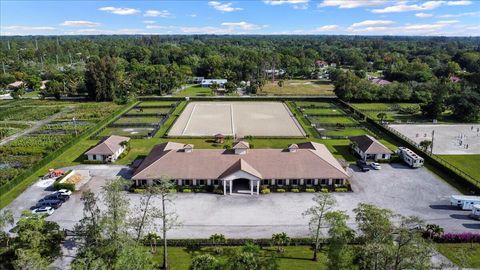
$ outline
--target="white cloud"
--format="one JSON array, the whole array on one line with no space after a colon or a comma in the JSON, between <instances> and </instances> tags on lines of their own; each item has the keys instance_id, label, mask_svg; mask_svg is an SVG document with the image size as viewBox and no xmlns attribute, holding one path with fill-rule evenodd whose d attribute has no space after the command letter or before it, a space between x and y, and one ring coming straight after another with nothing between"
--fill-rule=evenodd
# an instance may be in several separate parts
<instances>
[{"instance_id":1,"label":"white cloud","mask_svg":"<svg viewBox=\"0 0 480 270\"><path fill-rule=\"evenodd\" d=\"M352 24L351 27L355 28L358 27L380 27L387 26L391 25L395 23L394 21L386 20L366 20L364 21Z\"/></svg>"},{"instance_id":2,"label":"white cloud","mask_svg":"<svg viewBox=\"0 0 480 270\"><path fill-rule=\"evenodd\" d=\"M453 24L461 22L457 20L441 20L443 21L438 21L435 23L439 24L443 24L441 25L448 24Z\"/></svg>"},{"instance_id":3,"label":"white cloud","mask_svg":"<svg viewBox=\"0 0 480 270\"><path fill-rule=\"evenodd\" d=\"M306 4L310 1L308 0L265 0L264 3L268 5L275 5L292 4L297 5L302 4Z\"/></svg>"},{"instance_id":4,"label":"white cloud","mask_svg":"<svg viewBox=\"0 0 480 270\"><path fill-rule=\"evenodd\" d=\"M229 34L231 33L231 29L208 26L204 26L206 27L181 27L181 31L184 33L191 34Z\"/></svg>"},{"instance_id":5,"label":"white cloud","mask_svg":"<svg viewBox=\"0 0 480 270\"><path fill-rule=\"evenodd\" d=\"M132 8L120 8L109 6L105 7L102 7L98 9L98 10L107 12L119 15L132 15L140 12L140 10Z\"/></svg>"},{"instance_id":6,"label":"white cloud","mask_svg":"<svg viewBox=\"0 0 480 270\"><path fill-rule=\"evenodd\" d=\"M7 30L11 30L28 31L52 31L57 29L55 27L45 26L28 26L14 25L12 26L3 26L0 28Z\"/></svg>"},{"instance_id":7,"label":"white cloud","mask_svg":"<svg viewBox=\"0 0 480 270\"><path fill-rule=\"evenodd\" d=\"M437 16L437 18L456 18L460 17L475 16L480 16L480 12L465 12L467 13L451 14L445 14Z\"/></svg>"},{"instance_id":8,"label":"white cloud","mask_svg":"<svg viewBox=\"0 0 480 270\"><path fill-rule=\"evenodd\" d=\"M79 20L77 21L65 21L59 25L65 26L74 27L96 27L101 25L100 23L88 21Z\"/></svg>"},{"instance_id":9,"label":"white cloud","mask_svg":"<svg viewBox=\"0 0 480 270\"><path fill-rule=\"evenodd\" d=\"M415 16L421 18L426 18L434 16L432 15L434 14L426 13L416 13Z\"/></svg>"},{"instance_id":10,"label":"white cloud","mask_svg":"<svg viewBox=\"0 0 480 270\"><path fill-rule=\"evenodd\" d=\"M234 4L232 3L223 3L216 1L209 1L208 4L209 5L215 9L222 12L231 12L235 11L244 10L241 8L235 7L231 6Z\"/></svg>"},{"instance_id":11,"label":"white cloud","mask_svg":"<svg viewBox=\"0 0 480 270\"><path fill-rule=\"evenodd\" d=\"M41 35L43 34L48 35L55 34L56 27L46 26L34 26L16 25L12 25L10 26L0 26L0 36L26 35Z\"/></svg>"},{"instance_id":12,"label":"white cloud","mask_svg":"<svg viewBox=\"0 0 480 270\"><path fill-rule=\"evenodd\" d=\"M166 10L147 10L144 14L145 17L162 17L164 18L169 17L172 15Z\"/></svg>"},{"instance_id":13,"label":"white cloud","mask_svg":"<svg viewBox=\"0 0 480 270\"><path fill-rule=\"evenodd\" d=\"M445 1L431 1L425 2L421 4L417 4L407 5L407 2L403 1L395 5L386 7L381 9L373 9L372 12L375 13L395 13L413 11L418 11L431 10L439 7L444 4L445 4Z\"/></svg>"},{"instance_id":14,"label":"white cloud","mask_svg":"<svg viewBox=\"0 0 480 270\"><path fill-rule=\"evenodd\" d=\"M460 6L471 5L472 3L472 1L461 0L459 1L449 1L448 0L447 5L452 6Z\"/></svg>"},{"instance_id":15,"label":"white cloud","mask_svg":"<svg viewBox=\"0 0 480 270\"><path fill-rule=\"evenodd\" d=\"M324 0L323 2L318 5L318 7L332 7L336 6L340 8L345 8L349 9L350 8L367 7L376 6L385 4L390 1L388 0Z\"/></svg>"},{"instance_id":16,"label":"white cloud","mask_svg":"<svg viewBox=\"0 0 480 270\"><path fill-rule=\"evenodd\" d=\"M157 22L154 20L144 20L143 23L148 24L153 24Z\"/></svg>"},{"instance_id":17,"label":"white cloud","mask_svg":"<svg viewBox=\"0 0 480 270\"><path fill-rule=\"evenodd\" d=\"M149 29L164 29L168 27L157 25L148 25L144 28Z\"/></svg>"},{"instance_id":18,"label":"white cloud","mask_svg":"<svg viewBox=\"0 0 480 270\"><path fill-rule=\"evenodd\" d=\"M325 26L318 27L313 31L316 32L325 32L336 31L340 30L340 27L337 25L323 25Z\"/></svg>"},{"instance_id":19,"label":"white cloud","mask_svg":"<svg viewBox=\"0 0 480 270\"><path fill-rule=\"evenodd\" d=\"M197 14L192 14L189 16L193 18L197 17Z\"/></svg>"},{"instance_id":20,"label":"white cloud","mask_svg":"<svg viewBox=\"0 0 480 270\"><path fill-rule=\"evenodd\" d=\"M241 22L225 22L220 25L225 26L231 28L238 28L244 30L255 30L261 28L260 26L243 21Z\"/></svg>"}]
</instances>

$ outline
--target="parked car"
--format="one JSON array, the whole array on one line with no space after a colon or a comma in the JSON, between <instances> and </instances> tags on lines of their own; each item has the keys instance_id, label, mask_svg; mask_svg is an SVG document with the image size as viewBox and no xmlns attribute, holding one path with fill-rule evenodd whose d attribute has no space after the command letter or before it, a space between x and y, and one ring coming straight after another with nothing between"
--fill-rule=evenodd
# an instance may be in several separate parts
<instances>
[{"instance_id":1,"label":"parked car","mask_svg":"<svg viewBox=\"0 0 480 270\"><path fill-rule=\"evenodd\" d=\"M357 163L357 165L360 169L361 171L366 172L370 170L369 166L367 165L366 161L362 160L357 160L356 165Z\"/></svg>"},{"instance_id":2,"label":"parked car","mask_svg":"<svg viewBox=\"0 0 480 270\"><path fill-rule=\"evenodd\" d=\"M53 208L49 206L44 206L46 207L40 207L33 210L32 211L33 214L45 214L49 215L53 214L54 210Z\"/></svg>"},{"instance_id":3,"label":"parked car","mask_svg":"<svg viewBox=\"0 0 480 270\"><path fill-rule=\"evenodd\" d=\"M59 193L57 194L59 194L67 196L71 196L72 193L73 192L67 189L61 189L51 194Z\"/></svg>"},{"instance_id":4,"label":"parked car","mask_svg":"<svg viewBox=\"0 0 480 270\"><path fill-rule=\"evenodd\" d=\"M51 200L62 200L60 201L64 202L68 200L70 196L64 195L62 195L58 193L54 193L49 195L48 195L44 197L44 199Z\"/></svg>"},{"instance_id":5,"label":"parked car","mask_svg":"<svg viewBox=\"0 0 480 270\"><path fill-rule=\"evenodd\" d=\"M379 163L373 162L369 165L374 169L376 170L380 170L381 169L381 165Z\"/></svg>"},{"instance_id":6,"label":"parked car","mask_svg":"<svg viewBox=\"0 0 480 270\"><path fill-rule=\"evenodd\" d=\"M37 208L46 207L52 207L56 209L57 209L62 205L62 201L60 200L51 200L41 199L36 205L35 207Z\"/></svg>"}]
</instances>

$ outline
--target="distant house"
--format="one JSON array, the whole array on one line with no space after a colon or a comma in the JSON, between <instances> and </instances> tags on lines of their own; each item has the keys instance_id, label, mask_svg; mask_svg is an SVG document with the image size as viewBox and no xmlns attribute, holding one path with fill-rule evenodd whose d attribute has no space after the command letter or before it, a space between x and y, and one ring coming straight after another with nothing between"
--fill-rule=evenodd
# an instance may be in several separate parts
<instances>
[{"instance_id":1,"label":"distant house","mask_svg":"<svg viewBox=\"0 0 480 270\"><path fill-rule=\"evenodd\" d=\"M390 81L378 78L371 77L373 78L369 78L369 81L374 84L379 85L387 85L392 83Z\"/></svg>"},{"instance_id":2,"label":"distant house","mask_svg":"<svg viewBox=\"0 0 480 270\"><path fill-rule=\"evenodd\" d=\"M281 76L285 74L287 72L283 69L269 69L265 70L266 75L271 76L273 74L275 76Z\"/></svg>"},{"instance_id":3,"label":"distant house","mask_svg":"<svg viewBox=\"0 0 480 270\"><path fill-rule=\"evenodd\" d=\"M40 89L42 90L46 89L46 84L50 81L48 80L42 80L41 83Z\"/></svg>"},{"instance_id":4,"label":"distant house","mask_svg":"<svg viewBox=\"0 0 480 270\"><path fill-rule=\"evenodd\" d=\"M391 155L393 152L373 137L369 135L363 135L359 136L354 136L349 138L352 143L352 148L361 158L365 160L369 159L377 161L380 160L386 160L390 159Z\"/></svg>"},{"instance_id":5,"label":"distant house","mask_svg":"<svg viewBox=\"0 0 480 270\"><path fill-rule=\"evenodd\" d=\"M329 66L328 62L322 60L319 60L315 61L315 66L321 68L327 67Z\"/></svg>"},{"instance_id":6,"label":"distant house","mask_svg":"<svg viewBox=\"0 0 480 270\"><path fill-rule=\"evenodd\" d=\"M224 88L224 86L227 82L227 79L203 79L200 84L201 84L201 87L205 87L207 88L211 86L211 85L215 83L218 84L220 88Z\"/></svg>"},{"instance_id":7,"label":"distant house","mask_svg":"<svg viewBox=\"0 0 480 270\"><path fill-rule=\"evenodd\" d=\"M196 84L200 84L202 81L203 79L204 81L204 77L192 77L191 82Z\"/></svg>"},{"instance_id":8,"label":"distant house","mask_svg":"<svg viewBox=\"0 0 480 270\"><path fill-rule=\"evenodd\" d=\"M331 63L330 65L332 68L336 68L337 66L337 64L336 63Z\"/></svg>"},{"instance_id":9,"label":"distant house","mask_svg":"<svg viewBox=\"0 0 480 270\"><path fill-rule=\"evenodd\" d=\"M15 82L8 84L7 88L8 87L10 89L17 89L22 87L26 85L24 83L23 81L15 81Z\"/></svg>"},{"instance_id":10,"label":"distant house","mask_svg":"<svg viewBox=\"0 0 480 270\"><path fill-rule=\"evenodd\" d=\"M461 81L461 79L459 77L455 76L450 76L449 78L450 82L457 83Z\"/></svg>"},{"instance_id":11,"label":"distant house","mask_svg":"<svg viewBox=\"0 0 480 270\"><path fill-rule=\"evenodd\" d=\"M121 154L125 151L126 147L123 142L128 142L131 138L120 136L112 135L105 138L98 143L98 144L88 151L85 154L88 160L93 161L97 161L112 162L116 161Z\"/></svg>"}]
</instances>

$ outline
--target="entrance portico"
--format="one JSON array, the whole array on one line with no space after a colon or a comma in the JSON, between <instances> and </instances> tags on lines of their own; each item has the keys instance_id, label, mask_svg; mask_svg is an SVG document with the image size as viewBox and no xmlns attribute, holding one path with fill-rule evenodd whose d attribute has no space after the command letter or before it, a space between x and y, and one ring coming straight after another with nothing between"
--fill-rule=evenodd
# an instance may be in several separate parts
<instances>
[{"instance_id":1,"label":"entrance portico","mask_svg":"<svg viewBox=\"0 0 480 270\"><path fill-rule=\"evenodd\" d=\"M244 178L235 178L237 179L225 180L227 179L222 180L223 186L224 195L228 194L227 193L227 185L228 187L228 191L231 196L233 192L234 193L244 193L242 194L248 193L248 188L250 189L249 193L251 194L249 195L254 195L255 192L259 196L260 180L261 179L250 178L252 179ZM242 189L242 186L235 186L237 185L241 185L245 183L245 182L249 184L248 185L247 189ZM239 182L242 181L242 183Z\"/></svg>"}]
</instances>

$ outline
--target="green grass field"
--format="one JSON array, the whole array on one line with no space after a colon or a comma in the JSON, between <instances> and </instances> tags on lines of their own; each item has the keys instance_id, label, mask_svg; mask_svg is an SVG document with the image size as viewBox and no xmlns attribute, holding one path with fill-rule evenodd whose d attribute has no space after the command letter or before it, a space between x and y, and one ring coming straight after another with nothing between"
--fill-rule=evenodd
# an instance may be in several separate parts
<instances>
[{"instance_id":1,"label":"green grass field","mask_svg":"<svg viewBox=\"0 0 480 270\"><path fill-rule=\"evenodd\" d=\"M159 117L121 117L114 123L117 124L122 124L141 123L157 123L162 119Z\"/></svg>"},{"instance_id":2,"label":"green grass field","mask_svg":"<svg viewBox=\"0 0 480 270\"><path fill-rule=\"evenodd\" d=\"M414 107L420 109L419 104L415 103L352 103L349 105L351 105L359 110L363 111L364 110L379 110L388 111L390 110L395 111L401 108L405 108Z\"/></svg>"},{"instance_id":3,"label":"green grass field","mask_svg":"<svg viewBox=\"0 0 480 270\"><path fill-rule=\"evenodd\" d=\"M334 96L333 89L333 85L329 82L322 81L316 80L286 80L281 88L278 84L278 81L272 82L270 81L266 83L262 89L258 94L271 95L307 95L330 96Z\"/></svg>"},{"instance_id":4,"label":"green grass field","mask_svg":"<svg viewBox=\"0 0 480 270\"><path fill-rule=\"evenodd\" d=\"M164 114L168 113L171 109L172 108L137 108L139 109L135 108L131 110L125 115L134 115L151 114Z\"/></svg>"},{"instance_id":5,"label":"green grass field","mask_svg":"<svg viewBox=\"0 0 480 270\"><path fill-rule=\"evenodd\" d=\"M476 243L471 244L469 243L465 243L461 244L436 244L435 246L438 251L454 263L459 266L469 268L476 268L476 269L480 268L480 244Z\"/></svg>"},{"instance_id":6,"label":"green grass field","mask_svg":"<svg viewBox=\"0 0 480 270\"><path fill-rule=\"evenodd\" d=\"M336 105L332 103L328 102L316 102L298 101L294 101L296 102L293 102L297 107L306 108L310 107L315 108L313 107L322 108L336 108Z\"/></svg>"},{"instance_id":7,"label":"green grass field","mask_svg":"<svg viewBox=\"0 0 480 270\"><path fill-rule=\"evenodd\" d=\"M335 115L345 115L346 113L338 108L324 109L322 108L310 109L307 108L302 110L303 113L309 115L314 114L318 114Z\"/></svg>"},{"instance_id":8,"label":"green grass field","mask_svg":"<svg viewBox=\"0 0 480 270\"><path fill-rule=\"evenodd\" d=\"M336 123L343 124L352 124L357 123L353 118L347 117L328 117L320 116L311 116L309 118L312 123L319 124L338 124Z\"/></svg>"},{"instance_id":9,"label":"green grass field","mask_svg":"<svg viewBox=\"0 0 480 270\"><path fill-rule=\"evenodd\" d=\"M213 94L212 90L209 88L202 87L199 85L192 85L194 86L190 86L182 90L175 93L173 94L176 96L212 96Z\"/></svg>"},{"instance_id":10,"label":"green grass field","mask_svg":"<svg viewBox=\"0 0 480 270\"><path fill-rule=\"evenodd\" d=\"M440 157L448 162L453 165L457 167L466 173L473 177L477 179L480 179L480 155L441 155Z\"/></svg>"},{"instance_id":11,"label":"green grass field","mask_svg":"<svg viewBox=\"0 0 480 270\"><path fill-rule=\"evenodd\" d=\"M319 261L315 262L311 260L312 254L311 248L306 246L287 246L284 253L276 253L275 249L270 247L262 249L260 256L269 256L276 254L279 256L278 261L279 269L284 270L319 270L326 269L326 256L323 252L318 253ZM170 270L188 270L192 259L194 256L207 253L211 253L209 248L204 248L192 251L182 247L168 247ZM217 260L223 263L226 262L233 252L241 248L242 247L225 247L223 251L223 255L216 255ZM160 248L154 256L154 261L160 265L162 262L162 250Z\"/></svg>"},{"instance_id":12,"label":"green grass field","mask_svg":"<svg viewBox=\"0 0 480 270\"><path fill-rule=\"evenodd\" d=\"M156 101L143 101L136 107L151 106L172 106L177 102L173 101L158 101L154 100Z\"/></svg>"}]
</instances>

